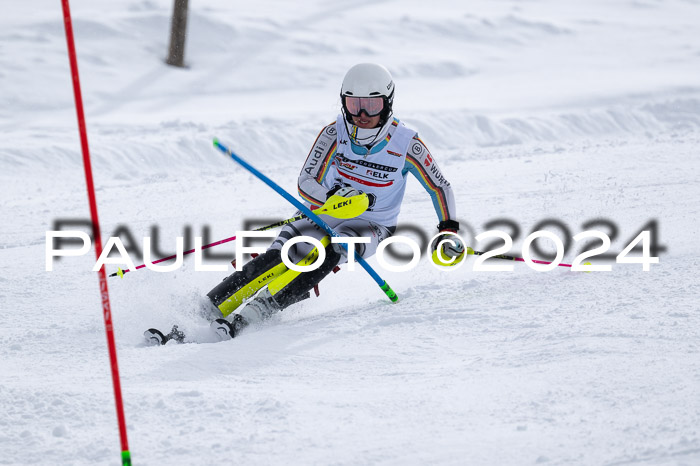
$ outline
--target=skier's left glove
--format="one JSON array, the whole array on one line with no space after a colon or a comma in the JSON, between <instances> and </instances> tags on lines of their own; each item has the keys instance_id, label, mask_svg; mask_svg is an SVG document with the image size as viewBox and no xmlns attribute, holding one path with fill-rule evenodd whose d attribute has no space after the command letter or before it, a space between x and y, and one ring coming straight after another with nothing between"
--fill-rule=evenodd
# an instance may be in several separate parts
<instances>
[{"instance_id":1,"label":"skier's left glove","mask_svg":"<svg viewBox=\"0 0 700 466\"><path fill-rule=\"evenodd\" d=\"M435 238L431 245L432 259L435 264L442 266L454 266L463 260L465 255L465 245L457 233L459 229L459 222L452 220L446 220L438 223L438 229L441 234Z\"/></svg>"},{"instance_id":2,"label":"skier's left glove","mask_svg":"<svg viewBox=\"0 0 700 466\"><path fill-rule=\"evenodd\" d=\"M330 190L326 194L326 199L328 199L334 195L342 197L350 197L357 196L363 192L352 187L347 185L345 186L339 185Z\"/></svg>"}]
</instances>

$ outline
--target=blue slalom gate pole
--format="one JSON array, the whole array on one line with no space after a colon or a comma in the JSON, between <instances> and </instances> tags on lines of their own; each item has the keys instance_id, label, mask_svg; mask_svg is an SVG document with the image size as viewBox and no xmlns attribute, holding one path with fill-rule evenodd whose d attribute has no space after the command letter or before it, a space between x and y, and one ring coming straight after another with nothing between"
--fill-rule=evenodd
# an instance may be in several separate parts
<instances>
[{"instance_id":1,"label":"blue slalom gate pole","mask_svg":"<svg viewBox=\"0 0 700 466\"><path fill-rule=\"evenodd\" d=\"M341 237L337 233L316 214L269 178L263 174L232 151L219 142L218 139L214 139L213 143L215 147L232 158L236 162L253 174L287 200L332 237ZM360 255L354 255L357 261L373 279L389 298L393 302L398 302L398 297L388 284L377 273ZM341 243L343 247L347 248L347 244Z\"/></svg>"}]
</instances>

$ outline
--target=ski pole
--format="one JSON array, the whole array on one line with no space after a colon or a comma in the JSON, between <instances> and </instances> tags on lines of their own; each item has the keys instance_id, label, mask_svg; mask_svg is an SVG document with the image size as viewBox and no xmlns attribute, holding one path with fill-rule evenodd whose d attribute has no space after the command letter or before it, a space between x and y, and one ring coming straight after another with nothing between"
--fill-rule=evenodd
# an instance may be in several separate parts
<instances>
[{"instance_id":1,"label":"ski pole","mask_svg":"<svg viewBox=\"0 0 700 466\"><path fill-rule=\"evenodd\" d=\"M331 236L334 237L341 237L333 229L307 207L274 182L232 151L220 143L218 139L214 139L213 143L216 148L227 155L265 183L288 201ZM360 255L355 256L357 261L367 272L392 302L398 302L398 297L394 291ZM343 247L347 250L347 244L341 243Z\"/></svg>"},{"instance_id":2,"label":"ski pole","mask_svg":"<svg viewBox=\"0 0 700 466\"><path fill-rule=\"evenodd\" d=\"M323 205L314 211L318 214L328 215L336 218L353 218L360 215L368 208L369 200L366 192L358 195L347 198L333 195ZM252 231L264 231L289 224L307 217L304 213L269 225L258 228ZM202 250L230 242L236 240L236 235L222 240L202 246ZM123 278L123 275L131 271L130 269L120 270L109 275L109 277L119 276ZM152 262L152 264L156 264L176 258L176 254ZM183 256L195 252L195 248L190 250L183 252ZM147 266L142 263L133 270L138 270Z\"/></svg>"},{"instance_id":3,"label":"ski pole","mask_svg":"<svg viewBox=\"0 0 700 466\"><path fill-rule=\"evenodd\" d=\"M521 262L525 262L524 258L514 256L504 255L496 255L490 257L500 259L517 261ZM483 255L487 252L477 251L473 250L471 247L467 247L467 255ZM548 265L553 263L551 262L545 261L532 259L531 261L534 263ZM559 263L558 266L565 267L572 267L572 265L570 264Z\"/></svg>"}]
</instances>

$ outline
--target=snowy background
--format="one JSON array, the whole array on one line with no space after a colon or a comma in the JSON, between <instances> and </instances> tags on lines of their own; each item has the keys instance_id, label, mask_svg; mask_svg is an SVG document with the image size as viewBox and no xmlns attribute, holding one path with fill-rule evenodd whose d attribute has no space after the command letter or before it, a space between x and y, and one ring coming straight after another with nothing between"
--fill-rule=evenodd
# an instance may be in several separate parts
<instances>
[{"instance_id":1,"label":"snowy background","mask_svg":"<svg viewBox=\"0 0 700 466\"><path fill-rule=\"evenodd\" d=\"M172 0L73 0L71 4L103 237L126 224L138 242L157 224L163 250L171 251L188 224L197 236L209 224L212 241L231 236L250 218L282 219L294 212L276 194L210 146L216 136L290 191L319 129L336 118L341 77L352 64L369 61L387 65L397 82L395 114L419 132L455 189L459 219L479 234L494 220L510 219L521 228L512 253L542 219L559 219L576 235L593 219L607 218L619 229L610 251L616 255L651 219L657 219L660 262L645 273L640 265L614 264L610 273L537 272L519 262L512 273L473 272L473 259L453 274L436 270L424 259L412 274L380 271L402 299L392 306L363 271L338 273L321 284L321 296L297 304L264 325L225 343L143 347L142 330L179 324L188 334L205 338L207 325L196 313L197 301L226 274L193 272L193 260L169 275L142 271L109 281L130 445L134 464L700 464L699 182L700 178L700 4L697 0L420 2L416 1L191 2L185 70L165 66ZM53 273L44 272L45 234L57 219L89 217L61 10L59 1L5 2L0 20L0 185L0 464L118 465L119 441L93 254L56 261ZM411 180L401 218L432 234L437 221L429 197ZM570 263L582 248L572 244L564 260ZM234 254L231 244L215 252Z\"/></svg>"}]
</instances>

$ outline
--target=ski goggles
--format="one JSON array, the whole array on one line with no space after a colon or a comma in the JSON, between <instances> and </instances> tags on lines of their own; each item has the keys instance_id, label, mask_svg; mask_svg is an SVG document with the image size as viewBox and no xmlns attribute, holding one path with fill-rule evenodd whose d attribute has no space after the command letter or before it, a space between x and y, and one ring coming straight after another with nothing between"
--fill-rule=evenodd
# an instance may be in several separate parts
<instances>
[{"instance_id":1,"label":"ski goggles","mask_svg":"<svg viewBox=\"0 0 700 466\"><path fill-rule=\"evenodd\" d=\"M369 117L373 117L379 115L384 108L384 97L362 97L344 96L344 103L346 111L353 116L359 116L363 110Z\"/></svg>"}]
</instances>

